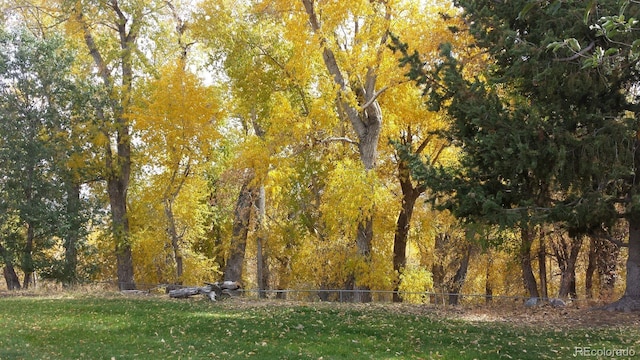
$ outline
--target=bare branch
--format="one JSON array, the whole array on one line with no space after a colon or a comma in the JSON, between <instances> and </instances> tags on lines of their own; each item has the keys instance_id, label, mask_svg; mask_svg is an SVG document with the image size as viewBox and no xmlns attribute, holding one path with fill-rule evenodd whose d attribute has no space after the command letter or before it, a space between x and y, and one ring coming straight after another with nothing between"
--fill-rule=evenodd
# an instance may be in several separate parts
<instances>
[{"instance_id":1,"label":"bare branch","mask_svg":"<svg viewBox=\"0 0 640 360\"><path fill-rule=\"evenodd\" d=\"M331 137L321 140L321 143L336 142L343 142L351 144L358 145L358 142L346 137Z\"/></svg>"},{"instance_id":2,"label":"bare branch","mask_svg":"<svg viewBox=\"0 0 640 360\"><path fill-rule=\"evenodd\" d=\"M361 111L363 111L365 110L373 104L381 94L389 88L389 86L384 86L383 88L373 94L369 100L361 107Z\"/></svg>"},{"instance_id":3,"label":"bare branch","mask_svg":"<svg viewBox=\"0 0 640 360\"><path fill-rule=\"evenodd\" d=\"M619 247L627 247L630 245L627 243L625 243L620 240L616 239L609 235L607 231L604 227L600 227L599 231L595 231L593 235L601 239L607 240L608 241L614 244Z\"/></svg>"}]
</instances>

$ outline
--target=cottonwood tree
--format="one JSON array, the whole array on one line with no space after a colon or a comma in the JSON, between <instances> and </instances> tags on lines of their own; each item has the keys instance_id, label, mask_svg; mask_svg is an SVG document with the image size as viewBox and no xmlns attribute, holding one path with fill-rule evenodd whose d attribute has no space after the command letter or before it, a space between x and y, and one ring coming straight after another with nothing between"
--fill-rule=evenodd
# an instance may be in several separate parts
<instances>
[{"instance_id":1,"label":"cottonwood tree","mask_svg":"<svg viewBox=\"0 0 640 360\"><path fill-rule=\"evenodd\" d=\"M165 11L155 14L174 26L158 29L150 36L156 44L156 52L165 56L154 65L157 76L146 81L137 93L131 111L136 121L136 134L141 140L138 150L141 165L133 192L135 200L131 207L140 213L132 214L132 233L140 243L133 248L141 252L140 262L144 262L144 272L147 281L181 283L186 279L192 283L198 281L210 281L216 269L193 269L208 263L206 255L193 251L192 245L206 237L205 223L209 221L207 200L208 192L206 172L214 158L216 140L221 137L217 129L224 117L219 92L214 85L207 85L192 71L194 58L192 50L197 44L190 30L194 10L167 1ZM209 274L209 279L198 279L195 273ZM149 217L159 219L160 224L148 220ZM156 248L155 254L149 254L149 247ZM185 270L186 261L192 266Z\"/></svg>"},{"instance_id":2,"label":"cottonwood tree","mask_svg":"<svg viewBox=\"0 0 640 360\"><path fill-rule=\"evenodd\" d=\"M67 22L68 33L77 36L90 56L97 78L110 100L107 106L99 113L104 165L103 170L103 177L106 182L111 216L113 241L117 264L117 280L119 289L135 289L134 268L132 253L127 198L132 171L132 128L131 107L136 85L136 74L144 74L149 62L137 43L152 21L151 15L165 4L152 1L134 2L110 0L106 2L96 3L85 2L61 3L58 9L69 16Z\"/></svg>"},{"instance_id":3,"label":"cottonwood tree","mask_svg":"<svg viewBox=\"0 0 640 360\"><path fill-rule=\"evenodd\" d=\"M393 138L410 134L408 141L415 142L424 152L437 158L441 149L440 144L427 134L435 121L421 121L416 116L422 109L417 92L410 86L401 86L405 80L390 56L387 46L389 31L411 31L419 36L416 28L435 30L433 36L438 37L441 22L446 18L438 15L439 10L452 11L445 5L426 10L419 5L407 2L391 3L381 1L338 3L305 0L300 2L264 1L257 2L256 10L264 14L265 19L284 25L283 36L295 57L282 63L290 74L301 80L312 76L311 88L304 88L314 100L320 97L328 104L319 107L315 101L308 101L310 129L323 129L325 135L314 134L322 144L344 152L345 156L334 174L329 173L331 187L325 193L325 215L330 215L332 194L342 194L344 202L353 202L357 210L354 217L349 217L351 206L337 209L344 211L344 230L355 238L356 257L361 264L354 267L355 271L344 286L358 290L356 297L363 295L362 300L369 300L367 279L371 279L372 259L383 253L373 254L374 231L383 234L382 222L375 219L391 209L378 209L376 205L384 191L381 184L386 181L387 169L381 170L380 156L382 152L380 144L385 144L387 139L381 140L381 133ZM421 186L410 184L407 172L399 169L405 193L403 213L398 216L395 269L400 271L404 263L407 233L415 200L424 191L415 191ZM387 115L394 125L387 131L383 125L383 113ZM355 175L351 180L337 181L338 173ZM326 112L323 121L314 114L320 109ZM350 171L351 167L360 169L367 176L356 176L357 171ZM350 192L340 192L340 188L347 188L349 181L353 181ZM357 151L353 154L344 150L350 147ZM336 239L345 236L336 232ZM417 21L418 13L421 19L430 21ZM408 17L400 14L416 14ZM354 223L353 228L345 223Z\"/></svg>"}]
</instances>

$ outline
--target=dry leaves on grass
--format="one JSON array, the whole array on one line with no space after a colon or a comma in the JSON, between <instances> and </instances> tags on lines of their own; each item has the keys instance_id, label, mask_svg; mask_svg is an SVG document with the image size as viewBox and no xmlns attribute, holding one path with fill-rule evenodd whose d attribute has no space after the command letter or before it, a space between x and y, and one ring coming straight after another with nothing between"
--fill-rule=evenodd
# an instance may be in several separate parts
<instances>
[{"instance_id":1,"label":"dry leaves on grass","mask_svg":"<svg viewBox=\"0 0 640 360\"><path fill-rule=\"evenodd\" d=\"M308 306L323 308L334 308L348 310L365 310L433 317L447 319L455 319L474 322L503 323L511 325L541 327L564 328L575 328L640 327L640 312L624 313L599 310L595 305L583 303L571 304L565 307L555 308L549 305L544 305L531 308L526 308L522 303L504 303L458 306L400 304L390 303L375 303L365 304L314 302L306 303L297 301L271 300L255 300L238 298L222 302L221 306L237 309L243 309L269 307L285 307Z\"/></svg>"}]
</instances>

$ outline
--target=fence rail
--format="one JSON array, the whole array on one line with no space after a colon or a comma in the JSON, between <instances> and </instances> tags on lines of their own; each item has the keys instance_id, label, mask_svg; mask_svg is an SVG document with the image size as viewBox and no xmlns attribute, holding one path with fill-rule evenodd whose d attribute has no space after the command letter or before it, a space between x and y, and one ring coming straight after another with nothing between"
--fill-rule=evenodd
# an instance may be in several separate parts
<instances>
[{"instance_id":1,"label":"fence rail","mask_svg":"<svg viewBox=\"0 0 640 360\"><path fill-rule=\"evenodd\" d=\"M382 290L361 290L339 289L290 289L272 290L242 289L243 296L250 298L269 298L295 300L318 301L352 302L355 294L370 294L372 302L388 303L393 301L393 295L398 294L401 298L406 299L410 297L415 300L421 298L423 303L442 304L450 304L454 299L459 303L474 303L498 301L503 301L524 302L530 298L526 296L495 295L442 292L435 291L417 292ZM549 301L549 298L541 298L540 301Z\"/></svg>"}]
</instances>

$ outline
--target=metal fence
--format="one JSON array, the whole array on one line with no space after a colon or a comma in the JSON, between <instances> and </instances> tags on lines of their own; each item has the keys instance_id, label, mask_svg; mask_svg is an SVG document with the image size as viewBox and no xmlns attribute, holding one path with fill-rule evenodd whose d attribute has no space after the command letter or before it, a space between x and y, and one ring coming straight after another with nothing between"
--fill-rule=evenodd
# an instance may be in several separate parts
<instances>
[{"instance_id":1,"label":"metal fence","mask_svg":"<svg viewBox=\"0 0 640 360\"><path fill-rule=\"evenodd\" d=\"M413 302L436 304L467 303L486 303L494 301L503 301L522 302L526 301L529 297L521 296L509 296L478 294L466 294L430 291L424 292L414 292L383 290L361 290L339 289L293 289L271 290L243 289L241 292L243 297L257 299L261 298L272 299L280 299L296 301L304 301L313 302L317 301L338 302L355 302L359 299L366 298L375 303L389 303L393 301L394 294L398 294L401 299L409 299Z\"/></svg>"}]
</instances>

